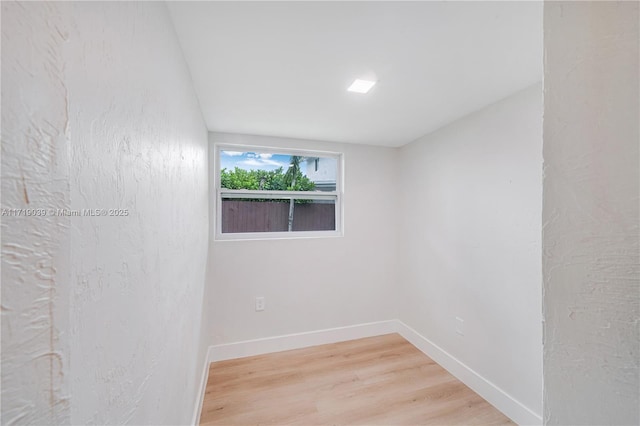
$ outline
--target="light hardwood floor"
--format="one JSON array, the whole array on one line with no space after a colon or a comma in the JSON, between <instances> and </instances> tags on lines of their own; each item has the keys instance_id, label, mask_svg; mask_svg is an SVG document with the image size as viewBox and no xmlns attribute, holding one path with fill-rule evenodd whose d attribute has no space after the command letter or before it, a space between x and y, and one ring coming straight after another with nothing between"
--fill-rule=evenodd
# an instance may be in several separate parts
<instances>
[{"instance_id":1,"label":"light hardwood floor","mask_svg":"<svg viewBox=\"0 0 640 426\"><path fill-rule=\"evenodd\" d=\"M319 425L485 425L512 424L508 418L396 333L382 336L219 362L211 363L201 417L201 425Z\"/></svg>"}]
</instances>

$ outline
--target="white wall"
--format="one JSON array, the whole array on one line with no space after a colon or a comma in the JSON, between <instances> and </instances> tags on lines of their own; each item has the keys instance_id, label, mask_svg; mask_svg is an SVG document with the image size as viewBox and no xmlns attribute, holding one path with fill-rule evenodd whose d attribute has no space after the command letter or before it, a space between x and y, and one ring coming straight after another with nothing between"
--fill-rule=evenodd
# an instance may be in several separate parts
<instances>
[{"instance_id":1,"label":"white wall","mask_svg":"<svg viewBox=\"0 0 640 426\"><path fill-rule=\"evenodd\" d=\"M62 424L69 422L69 341L67 331L70 285L69 230L71 218L47 216L15 217L2 215L2 333L1 337L2 371L2 409L0 423L5 424ZM2 2L2 171L2 209L69 208L69 150L66 129L68 123L67 104L67 89L65 85L63 52L66 35L55 30L65 25L63 14L68 8L60 3L39 4Z\"/></svg>"},{"instance_id":2,"label":"white wall","mask_svg":"<svg viewBox=\"0 0 640 426\"><path fill-rule=\"evenodd\" d=\"M128 209L128 217L47 217L43 219L3 219L2 423L39 424L187 424L191 419L203 352L199 344L201 312L207 253L208 215L207 133L165 4L153 2L111 3L3 3L2 24L2 207Z\"/></svg>"},{"instance_id":3,"label":"white wall","mask_svg":"<svg viewBox=\"0 0 640 426\"><path fill-rule=\"evenodd\" d=\"M398 185L402 193L401 247L399 312L401 320L535 413L541 414L542 395L541 312L541 149L541 85L538 84L455 122L400 149L400 180ZM456 334L456 316L464 319L463 336Z\"/></svg>"},{"instance_id":4,"label":"white wall","mask_svg":"<svg viewBox=\"0 0 640 426\"><path fill-rule=\"evenodd\" d=\"M640 340L638 327L640 319L640 230L639 89L639 6L637 2L545 2L544 28L545 48L544 161L545 165L543 222L544 334L544 418L546 424L640 424Z\"/></svg>"},{"instance_id":5,"label":"white wall","mask_svg":"<svg viewBox=\"0 0 640 426\"><path fill-rule=\"evenodd\" d=\"M396 318L394 282L396 282L396 227L398 210L395 184L396 168L396 150L388 148L254 136L212 133L209 138L213 142L344 152L345 172L344 195L344 237L250 241L211 241L210 260L213 272L209 284L211 292L208 308L214 330L210 342L217 344L351 325ZM255 313L254 296L265 296L267 310ZM213 240L213 221L211 232Z\"/></svg>"}]
</instances>

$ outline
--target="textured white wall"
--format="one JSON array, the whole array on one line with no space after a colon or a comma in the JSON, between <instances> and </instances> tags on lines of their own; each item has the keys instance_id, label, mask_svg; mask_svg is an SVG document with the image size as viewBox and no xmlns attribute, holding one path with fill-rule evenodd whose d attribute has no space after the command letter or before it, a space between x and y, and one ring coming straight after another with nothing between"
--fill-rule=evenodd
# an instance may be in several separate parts
<instances>
[{"instance_id":1,"label":"textured white wall","mask_svg":"<svg viewBox=\"0 0 640 426\"><path fill-rule=\"evenodd\" d=\"M401 320L537 414L542 411L541 242L541 116L542 94L539 84L455 122L400 149L400 184L402 199L399 315ZM456 316L464 319L463 336L456 334Z\"/></svg>"},{"instance_id":2,"label":"textured white wall","mask_svg":"<svg viewBox=\"0 0 640 426\"><path fill-rule=\"evenodd\" d=\"M333 151L345 153L344 237L329 238L247 241L213 241L211 247L212 280L208 281L212 295L207 304L214 330L211 343L218 344L344 326L396 318L394 283L396 279L397 227L396 149L267 137L212 133L210 137L211 142ZM267 308L262 312L255 312L254 296L265 296Z\"/></svg>"},{"instance_id":3,"label":"textured white wall","mask_svg":"<svg viewBox=\"0 0 640 426\"><path fill-rule=\"evenodd\" d=\"M208 210L207 134L184 61L164 3L78 3L3 3L2 42L3 207L69 207L73 209L128 209L127 217L77 217L3 220L2 369L2 422L26 424L64 423L81 424L187 424L191 419L203 354L199 344L201 312L207 252Z\"/></svg>"},{"instance_id":4,"label":"textured white wall","mask_svg":"<svg viewBox=\"0 0 640 426\"><path fill-rule=\"evenodd\" d=\"M544 23L545 48L544 159L545 166L543 223L544 333L544 419L546 424L640 424L639 332L640 316L640 233L639 86L639 4L635 2L549 2L545 4Z\"/></svg>"},{"instance_id":5,"label":"textured white wall","mask_svg":"<svg viewBox=\"0 0 640 426\"><path fill-rule=\"evenodd\" d=\"M1 424L63 424L69 422L69 349L67 327L70 285L69 230L71 218L50 216L14 217L2 215L2 335L1 339L2 369ZM60 3L39 4L2 2L2 203L2 209L69 208L69 143L67 129L69 122L67 107L68 95L64 73L63 49L67 38L63 16L69 8Z\"/></svg>"}]
</instances>

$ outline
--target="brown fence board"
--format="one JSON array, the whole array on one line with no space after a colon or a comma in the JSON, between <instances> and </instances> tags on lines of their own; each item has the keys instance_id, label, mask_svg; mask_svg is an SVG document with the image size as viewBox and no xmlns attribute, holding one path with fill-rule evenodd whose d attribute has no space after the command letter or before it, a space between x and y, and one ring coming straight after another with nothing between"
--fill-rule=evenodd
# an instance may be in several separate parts
<instances>
[{"instance_id":1,"label":"brown fence board","mask_svg":"<svg viewBox=\"0 0 640 426\"><path fill-rule=\"evenodd\" d=\"M263 201L259 202L242 200L222 200L222 233L270 232L286 232L288 228L289 201ZM308 203L306 204L295 204L294 210L293 231L331 230L335 230L335 203Z\"/></svg>"},{"instance_id":2,"label":"brown fence board","mask_svg":"<svg viewBox=\"0 0 640 426\"><path fill-rule=\"evenodd\" d=\"M293 231L310 231L331 230L335 230L335 204L331 203L311 203L307 204L296 204L294 208L293 223Z\"/></svg>"}]
</instances>

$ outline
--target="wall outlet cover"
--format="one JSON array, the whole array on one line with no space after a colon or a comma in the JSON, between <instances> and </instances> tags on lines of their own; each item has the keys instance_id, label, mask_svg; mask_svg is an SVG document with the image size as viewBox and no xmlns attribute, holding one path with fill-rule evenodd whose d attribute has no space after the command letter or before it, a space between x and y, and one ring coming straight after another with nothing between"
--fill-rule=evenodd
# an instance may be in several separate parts
<instances>
[{"instance_id":1,"label":"wall outlet cover","mask_svg":"<svg viewBox=\"0 0 640 426\"><path fill-rule=\"evenodd\" d=\"M256 297L255 300L255 310L258 311L264 311L265 309L265 298L263 297Z\"/></svg>"}]
</instances>

